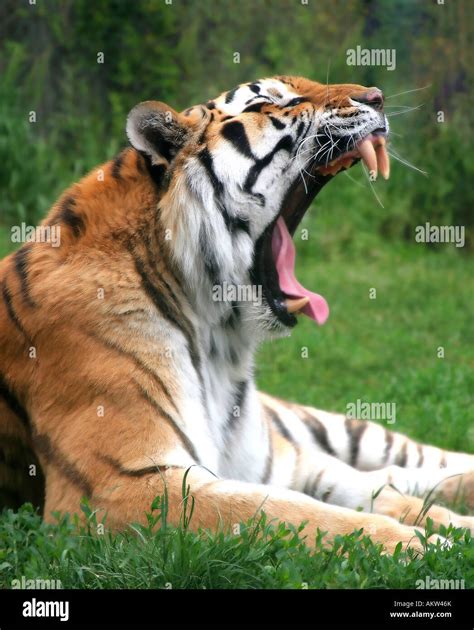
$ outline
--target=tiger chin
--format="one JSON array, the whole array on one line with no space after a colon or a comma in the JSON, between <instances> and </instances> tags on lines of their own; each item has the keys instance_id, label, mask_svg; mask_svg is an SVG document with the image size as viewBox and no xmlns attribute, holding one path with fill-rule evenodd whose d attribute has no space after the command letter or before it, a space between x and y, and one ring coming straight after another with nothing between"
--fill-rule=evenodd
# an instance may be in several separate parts
<instances>
[{"instance_id":1,"label":"tiger chin","mask_svg":"<svg viewBox=\"0 0 474 630\"><path fill-rule=\"evenodd\" d=\"M53 511L76 513L84 496L115 530L143 519L154 498L168 488L170 522L179 524L185 473L196 503L191 527L216 529L245 521L263 508L269 519L308 524L303 531L310 546L318 528L332 537L361 528L392 552L398 542L419 548L415 530L430 518L438 525L451 523L474 530L474 519L435 505L424 511L423 500L433 489L441 499L451 502L460 490L474 508L474 456L419 444L380 425L284 401L257 391L253 379L255 349L263 338L288 334L302 315L322 326L330 312L325 298L297 282L292 236L314 198L337 174L362 160L372 179L389 176L387 145L390 133L380 89L350 84L325 85L299 77L282 76L246 83L181 113L158 101L140 103L130 111L125 128L131 146L69 188L54 205L41 226L60 228L60 247L30 241L0 263L0 506L15 507L29 500L51 520Z\"/></svg>"}]
</instances>

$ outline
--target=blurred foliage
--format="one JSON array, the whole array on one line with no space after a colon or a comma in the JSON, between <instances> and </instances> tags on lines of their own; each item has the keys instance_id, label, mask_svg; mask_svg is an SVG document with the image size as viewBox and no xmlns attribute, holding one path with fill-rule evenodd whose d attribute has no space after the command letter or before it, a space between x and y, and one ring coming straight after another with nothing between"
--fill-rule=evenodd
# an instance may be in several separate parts
<instances>
[{"instance_id":1,"label":"blurred foliage","mask_svg":"<svg viewBox=\"0 0 474 630\"><path fill-rule=\"evenodd\" d=\"M473 172L472 127L467 86L473 82L473 67L468 58L468 42L473 40L472 0L451 0L439 6L435 1L393 0L297 0L178 0L137 0L128 3L121 0L37 0L36 4L14 0L3 0L0 9L0 159L1 219L4 224L25 220L33 222L42 217L61 190L94 165L112 157L125 142L124 125L128 110L140 100L159 99L178 109L209 99L241 82L276 74L298 74L324 82L350 82L381 87L388 98L386 102L394 135L392 147L406 159L428 173L427 177L394 160L390 183L374 185L385 209L378 205L366 180L354 169L350 175L358 183L339 175L338 186L329 186L321 195L327 225L338 227L333 247L361 246L361 234L389 239L413 238L414 226L427 221L439 224L473 225L474 194L468 175ZM346 65L346 49L357 47L395 49L397 65L393 72L383 67L355 67ZM438 111L444 111L445 122L437 122ZM465 234L470 248L474 245L472 234ZM36 123L29 122L30 111L36 112ZM97 63L100 52L104 54L104 63ZM428 86L423 90L390 96ZM240 54L240 63L235 63L235 52ZM403 109L423 105L412 112Z\"/></svg>"}]
</instances>

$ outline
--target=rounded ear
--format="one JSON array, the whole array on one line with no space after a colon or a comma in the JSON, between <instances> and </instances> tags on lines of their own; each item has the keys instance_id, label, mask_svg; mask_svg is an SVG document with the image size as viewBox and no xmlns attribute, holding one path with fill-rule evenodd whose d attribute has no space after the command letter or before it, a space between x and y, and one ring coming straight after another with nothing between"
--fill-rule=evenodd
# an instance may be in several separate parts
<instances>
[{"instance_id":1,"label":"rounded ear","mask_svg":"<svg viewBox=\"0 0 474 630\"><path fill-rule=\"evenodd\" d=\"M157 101L145 101L135 106L130 112L127 118L126 132L129 140L133 147L151 156L153 164L170 163L186 142L192 130L190 123L181 115L164 103Z\"/></svg>"}]
</instances>

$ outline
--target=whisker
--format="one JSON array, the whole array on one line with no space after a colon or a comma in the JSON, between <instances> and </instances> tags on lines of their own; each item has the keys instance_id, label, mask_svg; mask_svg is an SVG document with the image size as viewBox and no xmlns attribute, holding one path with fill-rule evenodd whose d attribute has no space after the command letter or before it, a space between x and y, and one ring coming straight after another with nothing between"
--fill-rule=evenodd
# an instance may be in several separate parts
<instances>
[{"instance_id":1,"label":"whisker","mask_svg":"<svg viewBox=\"0 0 474 630\"><path fill-rule=\"evenodd\" d=\"M361 187L365 189L368 189L369 187L350 176L348 171L344 169L343 174L346 176L354 183Z\"/></svg>"},{"instance_id":2,"label":"whisker","mask_svg":"<svg viewBox=\"0 0 474 630\"><path fill-rule=\"evenodd\" d=\"M424 171L410 163L393 152L393 148L392 151L388 150L389 155L395 159L396 160L408 167L422 174L427 177L428 177L428 172Z\"/></svg>"},{"instance_id":3,"label":"whisker","mask_svg":"<svg viewBox=\"0 0 474 630\"><path fill-rule=\"evenodd\" d=\"M417 110L424 106L425 105L424 103L420 104L420 105L406 109L401 111L394 112L390 112L385 115L388 117L390 117L402 114L405 114L411 111Z\"/></svg>"},{"instance_id":4,"label":"whisker","mask_svg":"<svg viewBox=\"0 0 474 630\"><path fill-rule=\"evenodd\" d=\"M361 161L363 170L367 177L368 182L371 189L375 198L381 207L384 209L384 206L377 194L373 185L370 179L370 176L368 170L367 171L363 162L362 163Z\"/></svg>"},{"instance_id":5,"label":"whisker","mask_svg":"<svg viewBox=\"0 0 474 630\"><path fill-rule=\"evenodd\" d=\"M399 109L400 108L409 109L411 106L399 104L397 105L384 105L384 109L391 108Z\"/></svg>"},{"instance_id":6,"label":"whisker","mask_svg":"<svg viewBox=\"0 0 474 630\"><path fill-rule=\"evenodd\" d=\"M428 85L418 88L413 89L390 95L385 97L384 100L386 100L399 96L406 94L415 92L427 89L427 88L431 87L432 84L428 84Z\"/></svg>"}]
</instances>

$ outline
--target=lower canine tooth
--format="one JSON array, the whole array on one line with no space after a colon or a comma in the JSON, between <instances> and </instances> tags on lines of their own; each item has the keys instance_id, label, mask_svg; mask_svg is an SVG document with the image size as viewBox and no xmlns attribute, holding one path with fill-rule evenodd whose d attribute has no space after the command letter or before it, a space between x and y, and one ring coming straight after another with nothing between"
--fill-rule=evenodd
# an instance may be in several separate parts
<instances>
[{"instance_id":1,"label":"lower canine tooth","mask_svg":"<svg viewBox=\"0 0 474 630\"><path fill-rule=\"evenodd\" d=\"M293 299L287 298L285 305L288 312L293 313L300 311L309 301L309 297L304 297L297 299Z\"/></svg>"},{"instance_id":2,"label":"lower canine tooth","mask_svg":"<svg viewBox=\"0 0 474 630\"><path fill-rule=\"evenodd\" d=\"M366 139L357 146L362 158L366 165L368 169L370 174L376 179L378 170L377 163L377 157L372 142L368 139Z\"/></svg>"},{"instance_id":3,"label":"lower canine tooth","mask_svg":"<svg viewBox=\"0 0 474 630\"><path fill-rule=\"evenodd\" d=\"M383 143L379 144L375 150L376 152L378 168L384 179L388 180L390 173L390 167L389 156L386 149L385 144L385 140Z\"/></svg>"}]
</instances>

